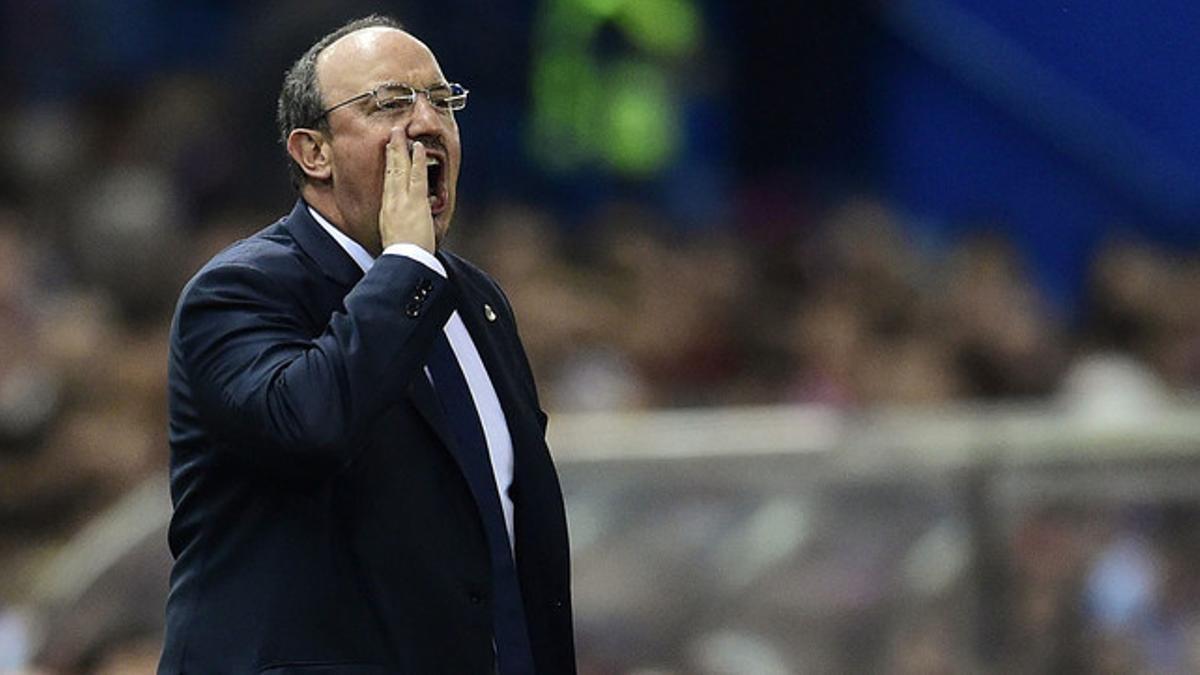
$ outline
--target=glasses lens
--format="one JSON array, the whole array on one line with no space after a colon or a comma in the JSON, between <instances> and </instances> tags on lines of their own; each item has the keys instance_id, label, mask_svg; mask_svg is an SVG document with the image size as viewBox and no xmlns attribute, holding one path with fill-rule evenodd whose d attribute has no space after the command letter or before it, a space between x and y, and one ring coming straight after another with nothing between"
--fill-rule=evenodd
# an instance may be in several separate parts
<instances>
[{"instance_id":1,"label":"glasses lens","mask_svg":"<svg viewBox=\"0 0 1200 675\"><path fill-rule=\"evenodd\" d=\"M440 87L430 92L431 101L440 108L455 111L461 110L465 107L467 98L467 89L456 83L451 83L445 86Z\"/></svg>"},{"instance_id":2,"label":"glasses lens","mask_svg":"<svg viewBox=\"0 0 1200 675\"><path fill-rule=\"evenodd\" d=\"M402 110L415 103L418 91L407 85L399 84L389 84L378 87L374 92L374 98L378 107L383 110ZM452 84L434 86L428 90L428 98L431 104L440 110L455 111L463 109L466 104L467 90L460 85Z\"/></svg>"},{"instance_id":3,"label":"glasses lens","mask_svg":"<svg viewBox=\"0 0 1200 675\"><path fill-rule=\"evenodd\" d=\"M466 97L466 90L460 85L452 84L434 87L429 90L429 99L432 104L440 109L454 111L460 110L465 107Z\"/></svg>"},{"instance_id":4,"label":"glasses lens","mask_svg":"<svg viewBox=\"0 0 1200 675\"><path fill-rule=\"evenodd\" d=\"M412 88L405 85L400 85L391 84L381 86L375 90L375 99L379 108L386 110L401 109L412 104L415 99L415 92Z\"/></svg>"}]
</instances>

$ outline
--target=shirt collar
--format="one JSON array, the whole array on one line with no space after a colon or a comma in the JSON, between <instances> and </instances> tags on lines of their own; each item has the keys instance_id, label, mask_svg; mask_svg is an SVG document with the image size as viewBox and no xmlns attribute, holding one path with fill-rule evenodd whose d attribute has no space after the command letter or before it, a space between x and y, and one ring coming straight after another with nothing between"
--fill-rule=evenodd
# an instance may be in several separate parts
<instances>
[{"instance_id":1,"label":"shirt collar","mask_svg":"<svg viewBox=\"0 0 1200 675\"><path fill-rule=\"evenodd\" d=\"M307 206L309 212L314 219L356 263L364 273L368 272L373 265L375 260L363 247L325 219L320 213L310 206Z\"/></svg>"}]
</instances>

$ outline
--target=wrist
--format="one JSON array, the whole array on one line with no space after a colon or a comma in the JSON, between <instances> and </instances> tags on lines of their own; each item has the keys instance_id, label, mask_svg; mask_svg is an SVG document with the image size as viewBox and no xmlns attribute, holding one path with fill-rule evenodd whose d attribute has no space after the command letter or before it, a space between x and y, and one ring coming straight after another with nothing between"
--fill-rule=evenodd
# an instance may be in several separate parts
<instances>
[{"instance_id":1,"label":"wrist","mask_svg":"<svg viewBox=\"0 0 1200 675\"><path fill-rule=\"evenodd\" d=\"M443 277L449 277L442 263L429 251L415 244L409 243L397 243L386 247L383 252L383 255L398 255L412 259L423 264L438 273Z\"/></svg>"}]
</instances>

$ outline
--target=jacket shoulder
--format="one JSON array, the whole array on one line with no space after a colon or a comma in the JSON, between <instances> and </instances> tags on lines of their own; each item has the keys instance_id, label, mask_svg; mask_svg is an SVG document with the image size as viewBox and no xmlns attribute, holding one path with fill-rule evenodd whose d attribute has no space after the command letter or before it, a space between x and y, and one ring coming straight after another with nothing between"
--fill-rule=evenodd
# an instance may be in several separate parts
<instances>
[{"instance_id":1,"label":"jacket shoulder","mask_svg":"<svg viewBox=\"0 0 1200 675\"><path fill-rule=\"evenodd\" d=\"M180 295L180 302L184 303L198 290L224 286L230 283L250 283L257 286L264 284L276 290L293 288L301 297L316 290L308 287L321 277L319 271L284 226L281 220L252 235L231 244L214 256L199 269L185 285Z\"/></svg>"},{"instance_id":2,"label":"jacket shoulder","mask_svg":"<svg viewBox=\"0 0 1200 675\"><path fill-rule=\"evenodd\" d=\"M269 306L307 320L315 330L324 324L336 309L344 293L329 282L286 229L278 222L255 234L233 243L212 258L195 273L181 291L174 313L173 330L179 330L183 317L195 315L195 308L204 307L208 311L243 308L247 302Z\"/></svg>"},{"instance_id":3,"label":"jacket shoulder","mask_svg":"<svg viewBox=\"0 0 1200 675\"><path fill-rule=\"evenodd\" d=\"M262 272L270 273L296 264L302 256L298 246L282 227L280 222L277 222L250 236L232 243L212 258L194 275L193 279L203 276L211 270L224 267L233 266L252 268Z\"/></svg>"},{"instance_id":4,"label":"jacket shoulder","mask_svg":"<svg viewBox=\"0 0 1200 675\"><path fill-rule=\"evenodd\" d=\"M455 277L477 292L481 292L494 297L502 301L504 305L508 306L508 299L497 281L485 271L466 259L452 252L443 250L440 254L451 276Z\"/></svg>"}]
</instances>

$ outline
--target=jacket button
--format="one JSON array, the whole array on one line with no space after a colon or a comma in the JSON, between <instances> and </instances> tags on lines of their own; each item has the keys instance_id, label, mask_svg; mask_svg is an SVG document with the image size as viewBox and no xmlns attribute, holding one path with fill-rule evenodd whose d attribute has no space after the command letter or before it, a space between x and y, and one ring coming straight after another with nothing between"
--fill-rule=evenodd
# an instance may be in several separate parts
<instances>
[{"instance_id":1,"label":"jacket button","mask_svg":"<svg viewBox=\"0 0 1200 675\"><path fill-rule=\"evenodd\" d=\"M471 592L468 594L468 598L471 604L478 605L482 603L483 599L482 595L477 592Z\"/></svg>"},{"instance_id":2,"label":"jacket button","mask_svg":"<svg viewBox=\"0 0 1200 675\"><path fill-rule=\"evenodd\" d=\"M405 309L405 313L408 317L413 318L417 318L420 314L420 305L415 302L410 302Z\"/></svg>"},{"instance_id":3,"label":"jacket button","mask_svg":"<svg viewBox=\"0 0 1200 675\"><path fill-rule=\"evenodd\" d=\"M552 607L557 609L562 608L565 604L563 600L559 599L555 599L550 603Z\"/></svg>"},{"instance_id":4,"label":"jacket button","mask_svg":"<svg viewBox=\"0 0 1200 675\"><path fill-rule=\"evenodd\" d=\"M422 279L418 287L419 290L425 293L427 293L433 290L433 283L428 279Z\"/></svg>"}]
</instances>

